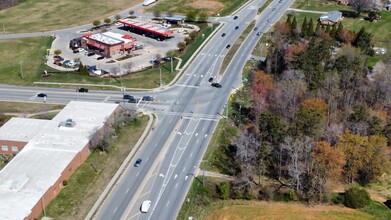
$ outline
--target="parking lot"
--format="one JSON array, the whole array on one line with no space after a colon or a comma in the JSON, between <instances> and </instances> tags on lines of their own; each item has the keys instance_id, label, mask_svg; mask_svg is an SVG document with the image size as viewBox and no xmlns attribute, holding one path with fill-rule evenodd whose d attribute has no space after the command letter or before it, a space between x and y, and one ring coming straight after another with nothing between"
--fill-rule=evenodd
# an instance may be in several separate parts
<instances>
[{"instance_id":1,"label":"parking lot","mask_svg":"<svg viewBox=\"0 0 391 220\"><path fill-rule=\"evenodd\" d=\"M177 49L177 44L182 41L184 41L185 36L190 32L197 29L197 26L193 29L171 28L174 32L171 38L161 41L139 34L134 33L123 29L122 26L114 24L105 30L124 35L126 34L131 36L136 39L135 46L143 48L141 49L130 51L131 58L121 59L122 56L114 56L110 58L106 58L94 53L90 53L81 48L74 52L69 46L69 43L72 39L83 36L86 32L67 36L57 36L52 45L52 49L48 58L48 64L54 68L64 70L71 68L77 68L79 64L75 60L79 59L85 65L92 66L96 66L97 69L101 69L111 73L116 72L116 74L125 74L130 71L138 71L152 65L156 57L165 57L167 51L173 50ZM64 67L53 64L55 63L53 49L58 49L62 51L60 55L63 59L60 63L66 62Z\"/></svg>"}]
</instances>

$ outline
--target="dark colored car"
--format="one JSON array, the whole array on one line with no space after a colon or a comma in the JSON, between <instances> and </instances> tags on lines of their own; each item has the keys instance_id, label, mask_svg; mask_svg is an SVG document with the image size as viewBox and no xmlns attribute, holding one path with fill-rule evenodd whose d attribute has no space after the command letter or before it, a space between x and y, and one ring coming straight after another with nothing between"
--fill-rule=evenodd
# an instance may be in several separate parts
<instances>
[{"instance_id":1,"label":"dark colored car","mask_svg":"<svg viewBox=\"0 0 391 220\"><path fill-rule=\"evenodd\" d=\"M213 82L214 78L212 77L210 77L208 81L208 82L212 83L210 82Z\"/></svg>"},{"instance_id":2,"label":"dark colored car","mask_svg":"<svg viewBox=\"0 0 391 220\"><path fill-rule=\"evenodd\" d=\"M272 11L275 11L276 9L277 8L273 8Z\"/></svg>"},{"instance_id":3,"label":"dark colored car","mask_svg":"<svg viewBox=\"0 0 391 220\"><path fill-rule=\"evenodd\" d=\"M86 88L80 88L76 91L81 92L82 92L85 93L83 92L87 93L88 91L88 89Z\"/></svg>"},{"instance_id":4,"label":"dark colored car","mask_svg":"<svg viewBox=\"0 0 391 220\"><path fill-rule=\"evenodd\" d=\"M222 87L221 84L217 83L212 83L211 85L212 87L221 88Z\"/></svg>"},{"instance_id":5,"label":"dark colored car","mask_svg":"<svg viewBox=\"0 0 391 220\"><path fill-rule=\"evenodd\" d=\"M259 36L263 33L259 32L256 32L258 33L255 35Z\"/></svg>"},{"instance_id":6,"label":"dark colored car","mask_svg":"<svg viewBox=\"0 0 391 220\"><path fill-rule=\"evenodd\" d=\"M127 100L131 99L134 99L134 97L130 95L126 94L124 96L123 94L123 99L129 99Z\"/></svg>"},{"instance_id":7,"label":"dark colored car","mask_svg":"<svg viewBox=\"0 0 391 220\"><path fill-rule=\"evenodd\" d=\"M228 49L232 46L229 44L225 47Z\"/></svg>"},{"instance_id":8,"label":"dark colored car","mask_svg":"<svg viewBox=\"0 0 391 220\"><path fill-rule=\"evenodd\" d=\"M258 29L258 27L256 27L255 26L254 31L257 31Z\"/></svg>"},{"instance_id":9,"label":"dark colored car","mask_svg":"<svg viewBox=\"0 0 391 220\"><path fill-rule=\"evenodd\" d=\"M137 103L138 101L138 100L134 98L130 98L128 99L129 101L127 102L132 103Z\"/></svg>"},{"instance_id":10,"label":"dark colored car","mask_svg":"<svg viewBox=\"0 0 391 220\"><path fill-rule=\"evenodd\" d=\"M134 165L135 167L139 167L141 165L142 161L142 159L140 158L138 159L137 159Z\"/></svg>"},{"instance_id":11,"label":"dark colored car","mask_svg":"<svg viewBox=\"0 0 391 220\"><path fill-rule=\"evenodd\" d=\"M64 61L64 58L60 56L55 55L54 58L54 60L60 61L58 62Z\"/></svg>"},{"instance_id":12,"label":"dark colored car","mask_svg":"<svg viewBox=\"0 0 391 220\"><path fill-rule=\"evenodd\" d=\"M96 54L93 52L89 52L85 54L88 56L92 56Z\"/></svg>"},{"instance_id":13,"label":"dark colored car","mask_svg":"<svg viewBox=\"0 0 391 220\"><path fill-rule=\"evenodd\" d=\"M238 26L236 26L235 29L236 30L240 27Z\"/></svg>"},{"instance_id":14,"label":"dark colored car","mask_svg":"<svg viewBox=\"0 0 391 220\"><path fill-rule=\"evenodd\" d=\"M73 53L79 53L80 52L79 49L73 49Z\"/></svg>"},{"instance_id":15,"label":"dark colored car","mask_svg":"<svg viewBox=\"0 0 391 220\"><path fill-rule=\"evenodd\" d=\"M226 33L224 33L220 36L225 37L226 35Z\"/></svg>"},{"instance_id":16,"label":"dark colored car","mask_svg":"<svg viewBox=\"0 0 391 220\"><path fill-rule=\"evenodd\" d=\"M142 99L144 101L153 101L154 100L153 97L149 96L143 96Z\"/></svg>"},{"instance_id":17,"label":"dark colored car","mask_svg":"<svg viewBox=\"0 0 391 220\"><path fill-rule=\"evenodd\" d=\"M47 97L47 94L43 93L39 93L38 95L37 93L37 97Z\"/></svg>"},{"instance_id":18,"label":"dark colored car","mask_svg":"<svg viewBox=\"0 0 391 220\"><path fill-rule=\"evenodd\" d=\"M238 17L239 16L234 16L233 20L234 19L235 21Z\"/></svg>"},{"instance_id":19,"label":"dark colored car","mask_svg":"<svg viewBox=\"0 0 391 220\"><path fill-rule=\"evenodd\" d=\"M97 56L97 60L101 60L105 58L103 56L99 56L98 58Z\"/></svg>"},{"instance_id":20,"label":"dark colored car","mask_svg":"<svg viewBox=\"0 0 391 220\"><path fill-rule=\"evenodd\" d=\"M270 17L268 20L267 18L267 22L270 22L271 21Z\"/></svg>"}]
</instances>

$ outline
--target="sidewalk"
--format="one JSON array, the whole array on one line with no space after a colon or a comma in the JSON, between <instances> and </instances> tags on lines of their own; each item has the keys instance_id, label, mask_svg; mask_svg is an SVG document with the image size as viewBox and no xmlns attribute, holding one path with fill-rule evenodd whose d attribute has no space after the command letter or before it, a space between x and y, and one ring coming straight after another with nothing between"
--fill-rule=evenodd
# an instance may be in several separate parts
<instances>
[{"instance_id":1,"label":"sidewalk","mask_svg":"<svg viewBox=\"0 0 391 220\"><path fill-rule=\"evenodd\" d=\"M304 12L307 13L322 14L326 14L329 12L319 11L305 10L292 8L288 8L288 11Z\"/></svg>"}]
</instances>

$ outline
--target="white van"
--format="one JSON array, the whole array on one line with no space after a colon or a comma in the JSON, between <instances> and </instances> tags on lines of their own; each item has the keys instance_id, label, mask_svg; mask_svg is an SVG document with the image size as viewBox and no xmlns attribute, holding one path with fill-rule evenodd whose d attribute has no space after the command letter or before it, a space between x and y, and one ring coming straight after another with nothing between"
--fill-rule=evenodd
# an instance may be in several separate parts
<instances>
[{"instance_id":1,"label":"white van","mask_svg":"<svg viewBox=\"0 0 391 220\"><path fill-rule=\"evenodd\" d=\"M151 201L150 200L146 200L142 203L141 208L141 212L143 213L147 213L151 205Z\"/></svg>"}]
</instances>

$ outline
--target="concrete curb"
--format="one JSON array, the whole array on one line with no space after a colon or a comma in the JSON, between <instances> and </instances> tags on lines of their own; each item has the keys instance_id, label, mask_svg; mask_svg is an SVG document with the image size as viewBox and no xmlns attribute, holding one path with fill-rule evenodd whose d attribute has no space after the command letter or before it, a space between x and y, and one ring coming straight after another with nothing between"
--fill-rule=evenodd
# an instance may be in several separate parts
<instances>
[{"instance_id":1,"label":"concrete curb","mask_svg":"<svg viewBox=\"0 0 391 220\"><path fill-rule=\"evenodd\" d=\"M146 138L151 130L154 121L155 123L155 121L156 116L149 112L145 114L150 117L150 118L146 128L141 136L133 148L124 161L111 180L99 197L90 211L85 218L85 220L88 220L93 219L98 209L102 204L107 197L111 192L115 183L120 179L123 173L131 160L135 154L139 149L146 139Z\"/></svg>"}]
</instances>

